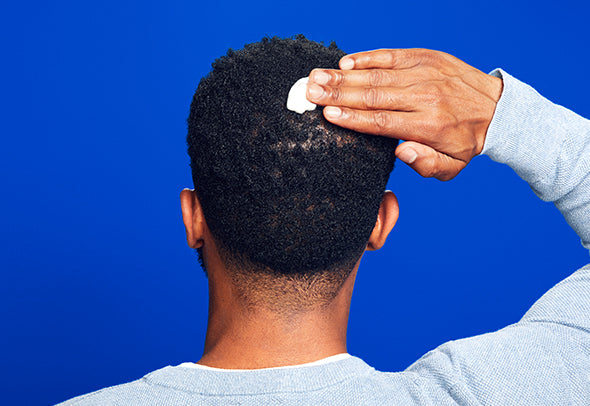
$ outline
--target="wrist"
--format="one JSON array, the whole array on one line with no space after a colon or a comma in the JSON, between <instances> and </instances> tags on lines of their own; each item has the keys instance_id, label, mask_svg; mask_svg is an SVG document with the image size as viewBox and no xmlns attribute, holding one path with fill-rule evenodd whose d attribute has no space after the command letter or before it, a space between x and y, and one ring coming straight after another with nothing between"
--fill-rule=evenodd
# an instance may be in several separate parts
<instances>
[{"instance_id":1,"label":"wrist","mask_svg":"<svg viewBox=\"0 0 590 406\"><path fill-rule=\"evenodd\" d=\"M500 77L484 74L485 78L484 85L481 90L485 97L494 103L489 103L490 107L486 115L485 126L484 130L479 135L477 141L477 155L481 154L484 148L485 142L489 127L495 114L497 105L501 97L503 89L503 81Z\"/></svg>"},{"instance_id":2,"label":"wrist","mask_svg":"<svg viewBox=\"0 0 590 406\"><path fill-rule=\"evenodd\" d=\"M486 77L488 84L486 94L490 98L496 103L498 102L501 96L503 88L503 80L499 77L487 74L486 73Z\"/></svg>"}]
</instances>

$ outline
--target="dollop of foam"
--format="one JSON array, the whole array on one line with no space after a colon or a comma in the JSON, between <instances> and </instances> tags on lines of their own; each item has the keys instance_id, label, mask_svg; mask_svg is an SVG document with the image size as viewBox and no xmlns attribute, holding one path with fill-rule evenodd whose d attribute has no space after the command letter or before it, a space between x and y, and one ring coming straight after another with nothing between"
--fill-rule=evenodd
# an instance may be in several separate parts
<instances>
[{"instance_id":1,"label":"dollop of foam","mask_svg":"<svg viewBox=\"0 0 590 406\"><path fill-rule=\"evenodd\" d=\"M288 95L287 104L287 108L300 114L304 113L306 111L311 111L316 108L316 104L309 101L306 97L306 86L308 82L309 77L304 77L295 82L295 83L291 88Z\"/></svg>"}]
</instances>

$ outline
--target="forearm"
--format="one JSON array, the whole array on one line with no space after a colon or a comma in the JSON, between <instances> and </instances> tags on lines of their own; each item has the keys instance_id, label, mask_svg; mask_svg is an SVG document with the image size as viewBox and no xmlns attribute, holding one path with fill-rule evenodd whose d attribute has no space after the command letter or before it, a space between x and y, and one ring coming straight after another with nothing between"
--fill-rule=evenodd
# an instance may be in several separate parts
<instances>
[{"instance_id":1,"label":"forearm","mask_svg":"<svg viewBox=\"0 0 590 406\"><path fill-rule=\"evenodd\" d=\"M492 74L502 78L504 82L504 89L489 127L482 153L488 156L495 161L509 165L523 179L528 182L532 189L542 200L554 202L572 228L577 232L586 248L590 249L590 121L561 106L554 104L543 97L532 88L500 70L496 70Z\"/></svg>"}]
</instances>

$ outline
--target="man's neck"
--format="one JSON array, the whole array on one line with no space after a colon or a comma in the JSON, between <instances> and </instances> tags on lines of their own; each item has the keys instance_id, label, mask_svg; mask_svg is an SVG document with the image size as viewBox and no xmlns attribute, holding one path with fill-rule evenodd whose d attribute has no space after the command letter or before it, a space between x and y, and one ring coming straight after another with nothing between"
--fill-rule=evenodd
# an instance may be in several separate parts
<instances>
[{"instance_id":1,"label":"man's neck","mask_svg":"<svg viewBox=\"0 0 590 406\"><path fill-rule=\"evenodd\" d=\"M210 301L209 318L204 353L198 364L227 369L254 369L303 364L346 352L346 333L351 295L356 273L356 267L334 299L325 305L298 311L285 312L268 309L263 306L247 306L237 299L234 291L227 280L212 279L210 274Z\"/></svg>"},{"instance_id":2,"label":"man's neck","mask_svg":"<svg viewBox=\"0 0 590 406\"><path fill-rule=\"evenodd\" d=\"M213 367L229 369L257 369L301 364L311 362L334 355L346 352L346 324L343 329L332 322L322 321L323 315L308 314L286 321L277 319L271 315L258 315L240 323L232 321L226 325L220 318L212 320L208 328L204 354L198 363Z\"/></svg>"}]
</instances>

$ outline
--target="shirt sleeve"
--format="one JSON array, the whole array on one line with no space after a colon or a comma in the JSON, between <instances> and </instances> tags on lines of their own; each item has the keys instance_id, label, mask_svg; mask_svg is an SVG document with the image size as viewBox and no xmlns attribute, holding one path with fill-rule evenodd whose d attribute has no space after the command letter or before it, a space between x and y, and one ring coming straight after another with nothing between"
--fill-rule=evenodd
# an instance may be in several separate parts
<instances>
[{"instance_id":1,"label":"shirt sleeve","mask_svg":"<svg viewBox=\"0 0 590 406\"><path fill-rule=\"evenodd\" d=\"M504 89L488 131L483 152L495 161L507 164L523 179L528 182L533 191L543 200L553 202L580 237L584 247L590 250L590 121L561 106L555 104L544 98L531 87L517 80L499 68L491 73L503 79ZM586 266L555 286L533 305L523 318L522 322L547 322L575 328L590 333L590 266Z\"/></svg>"},{"instance_id":2,"label":"shirt sleeve","mask_svg":"<svg viewBox=\"0 0 590 406\"><path fill-rule=\"evenodd\" d=\"M405 371L419 375L425 392L442 391L449 394L459 405L566 405L590 405L590 264L574 273L551 289L536 302L519 322L495 332L446 343L422 357ZM590 121L544 98L532 88L499 69L491 73L503 79L504 88L489 129L482 153L488 155L492 160L509 165L533 190L543 200L553 202L580 237L585 248L590 249Z\"/></svg>"},{"instance_id":3,"label":"shirt sleeve","mask_svg":"<svg viewBox=\"0 0 590 406\"><path fill-rule=\"evenodd\" d=\"M504 88L488 131L482 154L489 156L492 160L509 165L527 183L543 201L552 201L564 216L569 225L574 229L580 238L584 247L590 250L590 121L561 106L555 104L544 98L531 87L519 81L498 68L490 74L503 79Z\"/></svg>"}]
</instances>

